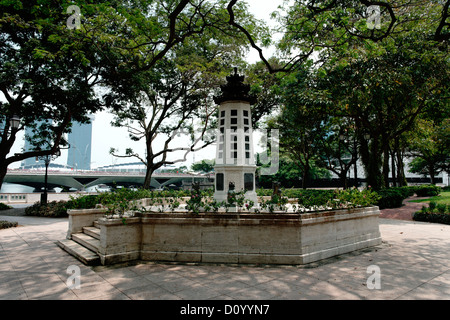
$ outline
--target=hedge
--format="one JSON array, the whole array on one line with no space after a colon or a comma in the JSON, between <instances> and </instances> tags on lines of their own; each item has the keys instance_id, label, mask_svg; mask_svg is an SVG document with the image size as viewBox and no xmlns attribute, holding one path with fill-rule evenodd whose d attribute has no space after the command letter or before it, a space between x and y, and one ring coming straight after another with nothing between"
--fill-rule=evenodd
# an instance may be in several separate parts
<instances>
[{"instance_id":1,"label":"hedge","mask_svg":"<svg viewBox=\"0 0 450 320\"><path fill-rule=\"evenodd\" d=\"M450 224L450 214L446 213L431 213L419 211L413 214L413 220L418 221L435 223Z\"/></svg>"},{"instance_id":2,"label":"hedge","mask_svg":"<svg viewBox=\"0 0 450 320\"><path fill-rule=\"evenodd\" d=\"M10 206L3 203L0 203L0 211L5 210L11 209L14 208Z\"/></svg>"},{"instance_id":3,"label":"hedge","mask_svg":"<svg viewBox=\"0 0 450 320\"><path fill-rule=\"evenodd\" d=\"M18 222L11 222L3 220L0 220L0 229L4 229L13 227L17 227L18 226Z\"/></svg>"},{"instance_id":4,"label":"hedge","mask_svg":"<svg viewBox=\"0 0 450 320\"><path fill-rule=\"evenodd\" d=\"M25 215L31 216L52 217L67 217L67 210L66 206L68 201L53 201L46 204L48 205L43 205L39 202L37 202L31 206L27 207L25 210Z\"/></svg>"},{"instance_id":5,"label":"hedge","mask_svg":"<svg viewBox=\"0 0 450 320\"><path fill-rule=\"evenodd\" d=\"M391 188L387 189L383 189L376 192L381 196L381 198L377 204L379 207L379 209L392 208L397 208L402 206L403 204L403 200L408 197L406 192L397 188Z\"/></svg>"},{"instance_id":6,"label":"hedge","mask_svg":"<svg viewBox=\"0 0 450 320\"><path fill-rule=\"evenodd\" d=\"M442 188L438 186L432 185L423 185L419 186L415 186L414 188L415 192L418 197L427 197L436 196L440 194L442 190Z\"/></svg>"},{"instance_id":7,"label":"hedge","mask_svg":"<svg viewBox=\"0 0 450 320\"><path fill-rule=\"evenodd\" d=\"M413 220L417 221L430 222L437 223L450 224L450 204L441 203L441 205L433 201L429 203L428 207L422 206L421 210L414 213L413 216Z\"/></svg>"}]
</instances>

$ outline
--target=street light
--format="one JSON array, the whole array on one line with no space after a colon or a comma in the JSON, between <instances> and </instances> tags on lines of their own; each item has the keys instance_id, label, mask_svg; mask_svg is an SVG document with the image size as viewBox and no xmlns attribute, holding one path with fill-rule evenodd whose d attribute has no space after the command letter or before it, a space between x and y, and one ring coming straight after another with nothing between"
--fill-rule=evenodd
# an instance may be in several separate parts
<instances>
[{"instance_id":1,"label":"street light","mask_svg":"<svg viewBox=\"0 0 450 320\"><path fill-rule=\"evenodd\" d=\"M18 129L20 123L20 119L17 115L13 115L10 119L10 127L13 129Z\"/></svg>"},{"instance_id":2,"label":"street light","mask_svg":"<svg viewBox=\"0 0 450 320\"><path fill-rule=\"evenodd\" d=\"M8 131L10 130L12 134L12 132L17 130L20 124L20 119L17 115L13 115L11 118L7 118L7 121L9 121L9 127ZM1 126L0 131L4 132L5 130L6 123L2 123L2 128ZM8 133L7 131L6 134Z\"/></svg>"},{"instance_id":3,"label":"street light","mask_svg":"<svg viewBox=\"0 0 450 320\"><path fill-rule=\"evenodd\" d=\"M44 191L41 195L41 205L45 205L47 204L48 196L48 167L51 161L55 159L61 155L61 153L59 149L58 149L55 154L51 154L43 156L39 156L35 158L42 160L44 161L45 167L44 189Z\"/></svg>"}]
</instances>

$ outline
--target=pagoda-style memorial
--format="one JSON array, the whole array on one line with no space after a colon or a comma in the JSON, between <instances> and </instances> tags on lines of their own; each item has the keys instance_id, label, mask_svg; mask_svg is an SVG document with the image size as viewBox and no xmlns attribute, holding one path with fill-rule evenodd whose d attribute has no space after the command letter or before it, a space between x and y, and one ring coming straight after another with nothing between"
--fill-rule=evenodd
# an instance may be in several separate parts
<instances>
[{"instance_id":1,"label":"pagoda-style memorial","mask_svg":"<svg viewBox=\"0 0 450 320\"><path fill-rule=\"evenodd\" d=\"M105 265L134 260L208 263L273 264L306 264L330 257L382 244L378 221L380 212L377 206L332 209L326 206L301 212L296 210L274 212L259 207L258 211L244 212L238 208L234 213L227 210L193 212L185 205L190 199L184 199L180 207L170 210L154 204L155 198L134 200L135 208L124 216L109 214L106 208L68 210L69 220L67 239L58 241L58 245L87 264L101 263ZM221 87L223 93L214 99L219 106L219 121L216 162L215 200L219 202L226 200L229 193L246 190L246 198L258 204L255 189L255 163L252 140L251 106L256 100L249 95L249 86L243 83L244 77L237 74L236 68L234 74L227 77L227 83ZM172 199L164 199L169 204Z\"/></svg>"},{"instance_id":2,"label":"pagoda-style memorial","mask_svg":"<svg viewBox=\"0 0 450 320\"><path fill-rule=\"evenodd\" d=\"M214 101L219 105L219 112L216 156L215 163L215 188L214 199L218 201L225 201L229 192L245 190L245 198L257 204L257 196L255 190L255 179L256 165L254 157L252 127L251 106L256 101L255 97L249 95L250 86L243 83L244 77L237 74L237 69L235 68L235 73L227 77L227 83L221 86L222 93L220 96L214 97Z\"/></svg>"}]
</instances>

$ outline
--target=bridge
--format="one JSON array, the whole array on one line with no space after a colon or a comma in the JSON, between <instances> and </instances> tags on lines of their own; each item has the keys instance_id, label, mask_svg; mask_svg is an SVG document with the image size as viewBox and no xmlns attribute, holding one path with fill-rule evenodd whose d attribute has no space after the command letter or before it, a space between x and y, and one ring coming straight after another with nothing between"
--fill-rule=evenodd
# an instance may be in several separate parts
<instances>
[{"instance_id":1,"label":"bridge","mask_svg":"<svg viewBox=\"0 0 450 320\"><path fill-rule=\"evenodd\" d=\"M59 188L71 188L81 190L100 185L106 185L110 186L115 185L128 187L132 186L137 187L143 185L145 177L145 171L118 172L114 171L70 171L50 170L49 168L47 176L48 189ZM190 185L194 182L199 182L203 184L212 186L212 180L213 176L184 173L154 173L151 179L151 188L160 189L174 185L179 188L185 185ZM33 187L37 190L41 190L44 185L45 177L45 170L25 170L13 169L8 171L3 182L18 184Z\"/></svg>"}]
</instances>

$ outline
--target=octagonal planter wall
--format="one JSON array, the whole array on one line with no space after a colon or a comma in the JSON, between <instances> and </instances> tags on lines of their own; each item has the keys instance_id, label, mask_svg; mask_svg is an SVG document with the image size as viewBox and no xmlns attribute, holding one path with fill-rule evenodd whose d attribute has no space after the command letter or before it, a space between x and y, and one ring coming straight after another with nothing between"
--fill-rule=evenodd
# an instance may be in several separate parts
<instances>
[{"instance_id":1,"label":"octagonal planter wall","mask_svg":"<svg viewBox=\"0 0 450 320\"><path fill-rule=\"evenodd\" d=\"M197 215L179 212L169 213L144 213L139 217L127 218L125 225L121 219L99 218L98 223L100 230L100 246L98 250L102 264L109 264L133 260L193 262L226 263L279 264L305 264L356 250L382 244L378 223L379 211L378 207L370 207L297 214L215 213L201 213Z\"/></svg>"}]
</instances>

